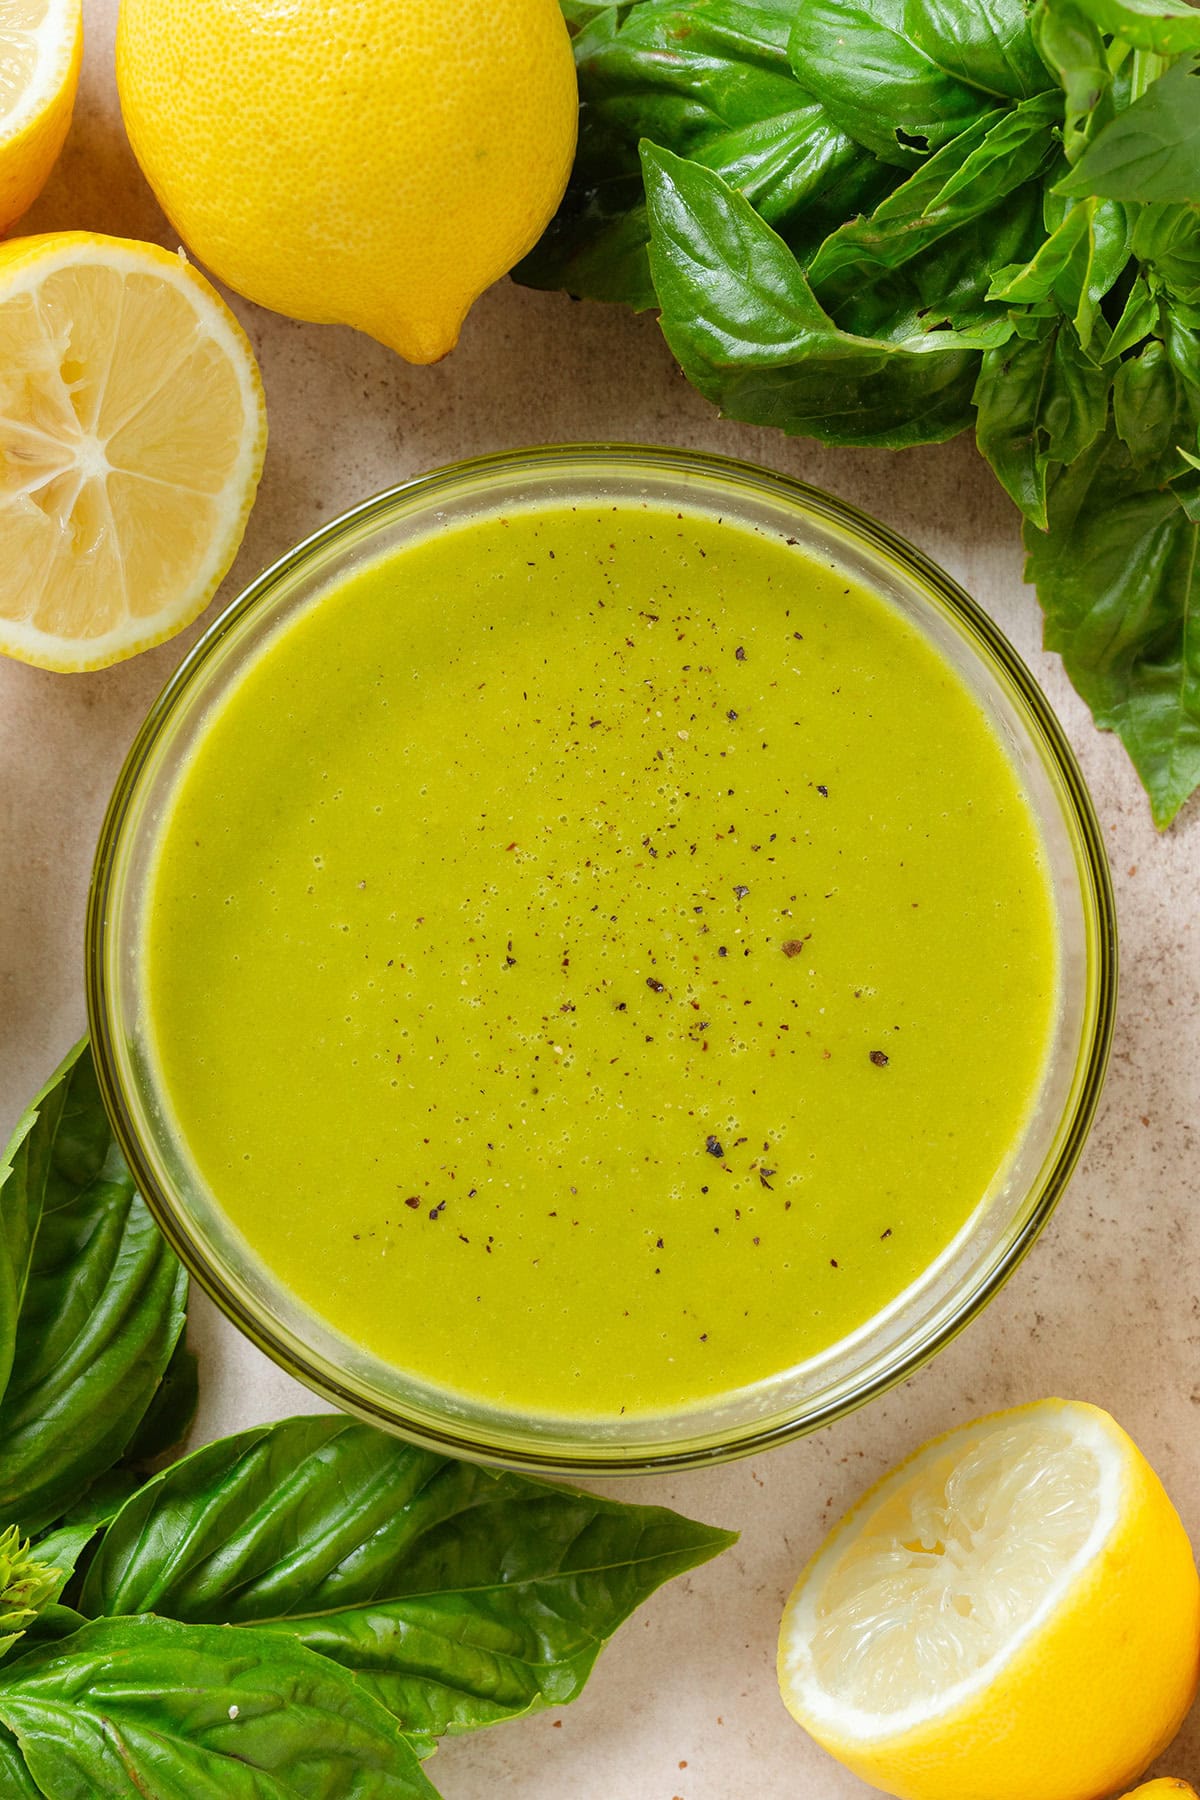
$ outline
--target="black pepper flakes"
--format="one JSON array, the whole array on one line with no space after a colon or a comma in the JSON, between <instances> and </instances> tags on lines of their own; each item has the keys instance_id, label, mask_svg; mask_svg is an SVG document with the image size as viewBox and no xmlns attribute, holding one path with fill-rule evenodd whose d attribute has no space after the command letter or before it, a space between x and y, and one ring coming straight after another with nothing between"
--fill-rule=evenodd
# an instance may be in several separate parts
<instances>
[{"instance_id":1,"label":"black pepper flakes","mask_svg":"<svg viewBox=\"0 0 1200 1800\"><path fill-rule=\"evenodd\" d=\"M663 992L665 988L665 984L653 977L646 977L646 986L653 991L657 993Z\"/></svg>"},{"instance_id":2,"label":"black pepper flakes","mask_svg":"<svg viewBox=\"0 0 1200 1800\"><path fill-rule=\"evenodd\" d=\"M877 1049L869 1052L869 1060L876 1067L883 1068L889 1065L889 1058L886 1052Z\"/></svg>"},{"instance_id":3,"label":"black pepper flakes","mask_svg":"<svg viewBox=\"0 0 1200 1800\"><path fill-rule=\"evenodd\" d=\"M709 1134L706 1139L705 1147L708 1154L720 1160L724 1158L724 1149L718 1138L714 1134Z\"/></svg>"}]
</instances>

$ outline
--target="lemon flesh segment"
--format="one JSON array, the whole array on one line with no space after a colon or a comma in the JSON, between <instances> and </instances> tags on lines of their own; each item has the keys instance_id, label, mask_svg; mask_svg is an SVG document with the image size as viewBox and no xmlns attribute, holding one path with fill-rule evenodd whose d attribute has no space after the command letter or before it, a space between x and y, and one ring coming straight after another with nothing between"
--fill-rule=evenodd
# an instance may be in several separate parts
<instances>
[{"instance_id":1,"label":"lemon flesh segment","mask_svg":"<svg viewBox=\"0 0 1200 1800\"><path fill-rule=\"evenodd\" d=\"M1189 1543L1158 1479L1114 1420L1090 1406L1049 1401L977 1422L925 1447L882 1481L834 1531L803 1574L784 1613L779 1652L780 1691L794 1716L831 1752L873 1785L908 1800L1085 1800L1126 1787L1170 1741L1192 1701L1200 1668L1200 1587Z\"/></svg>"},{"instance_id":2,"label":"lemon flesh segment","mask_svg":"<svg viewBox=\"0 0 1200 1800\"><path fill-rule=\"evenodd\" d=\"M6 229L30 205L42 187L61 148L69 125L77 86L82 48L82 0L0 0L0 229Z\"/></svg>"},{"instance_id":3,"label":"lemon flesh segment","mask_svg":"<svg viewBox=\"0 0 1200 1800\"><path fill-rule=\"evenodd\" d=\"M76 233L16 241L0 249L0 529L7 549L0 573L0 651L57 670L96 669L162 640L187 624L206 603L235 554L254 495L265 447L265 414L258 372L248 342L221 299L184 260L156 247Z\"/></svg>"}]
</instances>

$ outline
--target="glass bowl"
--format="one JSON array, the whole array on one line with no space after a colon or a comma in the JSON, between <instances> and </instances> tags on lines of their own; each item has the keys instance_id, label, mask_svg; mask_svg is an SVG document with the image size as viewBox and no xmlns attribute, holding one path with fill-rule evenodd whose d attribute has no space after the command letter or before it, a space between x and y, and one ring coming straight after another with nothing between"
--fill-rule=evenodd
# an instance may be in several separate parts
<instances>
[{"instance_id":1,"label":"glass bowl","mask_svg":"<svg viewBox=\"0 0 1200 1800\"><path fill-rule=\"evenodd\" d=\"M998 1289L1046 1223L1080 1153L1098 1101L1111 1040L1116 986L1115 912L1101 835L1075 759L1041 691L1001 633L944 572L883 526L839 500L790 479L730 460L665 449L600 445L521 451L460 463L380 494L319 531L255 581L210 627L158 698L129 753L107 813L97 852L87 920L88 1005L100 1083L121 1147L162 1229L191 1272L235 1325L289 1372L343 1409L444 1452L549 1471L625 1471L696 1465L764 1448L837 1418L907 1375L954 1336ZM938 647L978 699L1018 771L1040 829L1057 918L1061 963L1058 1017L1041 1091L1003 1181L942 1256L888 1308L821 1355L705 1405L611 1422L514 1414L430 1389L351 1343L310 1312L241 1243L173 1140L143 1032L141 932L155 832L176 778L213 710L276 626L349 572L438 528L521 505L623 500L699 510L787 535L886 598Z\"/></svg>"}]
</instances>

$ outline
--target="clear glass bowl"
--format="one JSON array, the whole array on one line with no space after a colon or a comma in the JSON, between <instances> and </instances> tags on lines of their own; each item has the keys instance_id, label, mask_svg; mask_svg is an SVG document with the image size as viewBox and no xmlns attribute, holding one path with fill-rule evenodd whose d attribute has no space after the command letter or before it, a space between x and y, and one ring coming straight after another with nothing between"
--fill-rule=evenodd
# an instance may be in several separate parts
<instances>
[{"instance_id":1,"label":"clear glass bowl","mask_svg":"<svg viewBox=\"0 0 1200 1800\"><path fill-rule=\"evenodd\" d=\"M1116 990L1116 918L1101 835L1075 759L1040 690L1002 634L946 574L883 526L847 505L798 482L731 460L639 446L582 446L523 451L461 463L380 494L318 532L255 581L206 632L155 703L126 760L100 836L87 921L88 1003L100 1084L121 1146L161 1227L189 1269L233 1322L289 1372L349 1412L451 1453L550 1471L621 1471L695 1465L763 1448L835 1419L907 1375L957 1333L1002 1284L1043 1227L1076 1162L1096 1108L1110 1046ZM429 1390L336 1334L245 1253L169 1133L144 1041L140 945L149 858L165 803L208 716L276 626L350 571L440 526L520 505L623 500L669 504L783 532L884 596L934 642L981 702L1020 772L1043 835L1057 912L1062 961L1059 1017L1043 1089L1004 1184L933 1267L882 1314L819 1357L698 1408L607 1423L515 1415Z\"/></svg>"}]
</instances>

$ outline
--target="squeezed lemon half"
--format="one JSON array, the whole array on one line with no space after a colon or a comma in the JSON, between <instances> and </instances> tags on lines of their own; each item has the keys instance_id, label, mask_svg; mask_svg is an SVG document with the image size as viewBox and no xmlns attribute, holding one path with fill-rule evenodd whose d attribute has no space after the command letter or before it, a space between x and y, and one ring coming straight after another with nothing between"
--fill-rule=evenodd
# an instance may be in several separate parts
<instances>
[{"instance_id":1,"label":"squeezed lemon half","mask_svg":"<svg viewBox=\"0 0 1200 1800\"><path fill-rule=\"evenodd\" d=\"M1089 1405L1050 1400L975 1422L928 1444L884 1479L837 1525L801 1576L783 1615L778 1667L782 1696L794 1716L831 1753L872 1785L908 1800L1093 1800L1129 1785L1174 1736L1195 1694L1200 1663L1200 1585L1189 1541L1161 1484L1134 1444L1107 1414Z\"/></svg>"},{"instance_id":2,"label":"squeezed lemon half","mask_svg":"<svg viewBox=\"0 0 1200 1800\"><path fill-rule=\"evenodd\" d=\"M78 80L82 50L82 0L0 0L0 230L6 230L30 205L43 186L60 151L70 123Z\"/></svg>"},{"instance_id":3,"label":"squeezed lemon half","mask_svg":"<svg viewBox=\"0 0 1200 1800\"><path fill-rule=\"evenodd\" d=\"M263 393L253 353L240 327L216 292L182 257L155 246L80 232L14 240L0 247L0 625L0 651L45 668L65 671L101 668L171 636L199 613L231 563L243 533L262 465L266 435Z\"/></svg>"}]
</instances>

